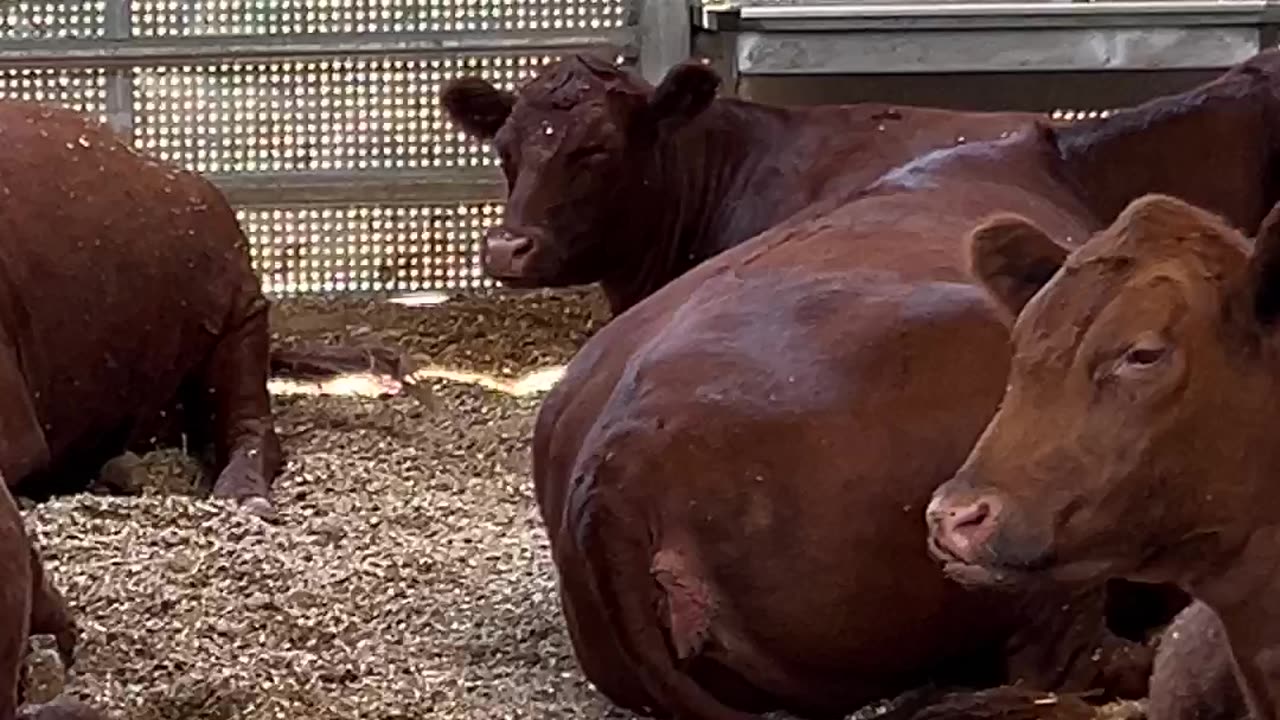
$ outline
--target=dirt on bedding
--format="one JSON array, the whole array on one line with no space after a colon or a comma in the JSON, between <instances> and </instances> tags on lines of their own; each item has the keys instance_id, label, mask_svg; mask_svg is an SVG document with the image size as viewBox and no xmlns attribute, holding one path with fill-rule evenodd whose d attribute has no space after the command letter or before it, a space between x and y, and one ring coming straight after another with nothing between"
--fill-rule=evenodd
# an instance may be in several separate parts
<instances>
[{"instance_id":1,"label":"dirt on bedding","mask_svg":"<svg viewBox=\"0 0 1280 720\"><path fill-rule=\"evenodd\" d=\"M386 397L284 395L275 397L278 427L288 457L275 491L280 517L274 524L235 513L222 503L199 497L195 465L178 451L159 451L137 461L131 496L84 494L60 498L25 511L50 572L70 603L83 631L75 669L66 681L51 648L33 654L28 697L41 702L63 689L123 720L456 720L633 718L611 706L585 682L573 659L560 614L552 565L529 485L529 441L540 394L515 396L491 389L529 372L563 364L609 315L595 292L542 292L409 307L373 301L290 300L278 303L272 316L277 345L319 340L352 345L397 345L435 369L497 377L486 385L432 378L429 401L418 392Z\"/></svg>"}]
</instances>

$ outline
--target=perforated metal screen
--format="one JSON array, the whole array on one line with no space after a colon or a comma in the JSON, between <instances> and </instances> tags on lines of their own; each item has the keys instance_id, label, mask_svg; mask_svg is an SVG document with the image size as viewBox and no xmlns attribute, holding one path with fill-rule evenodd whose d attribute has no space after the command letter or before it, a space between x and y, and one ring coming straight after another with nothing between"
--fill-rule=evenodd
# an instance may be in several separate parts
<instances>
[{"instance_id":1,"label":"perforated metal screen","mask_svg":"<svg viewBox=\"0 0 1280 720\"><path fill-rule=\"evenodd\" d=\"M501 213L500 203L481 203L400 205L392 206L369 204L338 207L282 209L241 209L238 214L253 243L254 261L261 274L264 290L274 295L287 295L340 292L407 291L429 288L451 291L473 290L493 286L475 262L482 233Z\"/></svg>"},{"instance_id":2,"label":"perforated metal screen","mask_svg":"<svg viewBox=\"0 0 1280 720\"><path fill-rule=\"evenodd\" d=\"M489 167L495 163L486 145L466 138L446 120L437 102L442 85L459 74L480 74L501 88L513 89L557 55L532 55L497 55L417 60L374 58L349 58L283 62L233 62L199 66L189 65L137 69L134 79L135 132L137 145L169 161L203 172L230 173Z\"/></svg>"},{"instance_id":3,"label":"perforated metal screen","mask_svg":"<svg viewBox=\"0 0 1280 720\"><path fill-rule=\"evenodd\" d=\"M50 103L88 114L105 121L107 117L107 74L102 69L92 68L2 68L0 72L0 97Z\"/></svg>"},{"instance_id":4,"label":"perforated metal screen","mask_svg":"<svg viewBox=\"0 0 1280 720\"><path fill-rule=\"evenodd\" d=\"M372 33L595 30L621 26L624 4L614 1L543 0L535 3L524 0L244 0L132 0L131 19L135 35L145 37L255 35L312 35L346 33Z\"/></svg>"},{"instance_id":5,"label":"perforated metal screen","mask_svg":"<svg viewBox=\"0 0 1280 720\"><path fill-rule=\"evenodd\" d=\"M21 0L6 0L0 4L0 39L77 39L102 37L106 34L105 25L107 0L46 0L34 2Z\"/></svg>"},{"instance_id":6,"label":"perforated metal screen","mask_svg":"<svg viewBox=\"0 0 1280 720\"><path fill-rule=\"evenodd\" d=\"M1048 113L1051 118L1057 120L1076 121L1089 119L1104 118L1109 116L1115 111L1110 109L1054 109Z\"/></svg>"},{"instance_id":7,"label":"perforated metal screen","mask_svg":"<svg viewBox=\"0 0 1280 720\"><path fill-rule=\"evenodd\" d=\"M478 243L485 228L502 212L499 176L489 147L466 137L445 118L437 102L443 84L460 74L478 75L510 91L566 52L587 49L616 53L625 43L626 0L8 0L0 3L0 44L10 60L0 67L0 97L46 102L72 108L111 123L140 149L169 162L206 174L234 195L265 290L271 295L428 290L469 291L493 286L478 267ZM39 61L16 67L12 57L28 52Z\"/></svg>"}]
</instances>

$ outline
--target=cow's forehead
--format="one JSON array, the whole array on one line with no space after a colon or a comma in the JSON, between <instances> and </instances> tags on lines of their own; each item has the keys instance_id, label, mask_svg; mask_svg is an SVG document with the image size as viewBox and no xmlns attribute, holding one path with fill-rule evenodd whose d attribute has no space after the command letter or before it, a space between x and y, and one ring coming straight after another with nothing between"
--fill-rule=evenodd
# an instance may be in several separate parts
<instances>
[{"instance_id":1,"label":"cow's forehead","mask_svg":"<svg viewBox=\"0 0 1280 720\"><path fill-rule=\"evenodd\" d=\"M644 95L645 89L637 80L621 69L596 57L572 56L549 67L524 87L519 94L522 102L531 108L546 111L571 110L580 106L603 100L610 91Z\"/></svg>"},{"instance_id":2,"label":"cow's forehead","mask_svg":"<svg viewBox=\"0 0 1280 720\"><path fill-rule=\"evenodd\" d=\"M573 146L588 141L601 139L616 127L614 119L609 115L607 105L602 102L585 103L569 109L546 109L518 102L503 129L507 142L519 142L524 148L537 147L550 148L559 147L567 141Z\"/></svg>"},{"instance_id":3,"label":"cow's forehead","mask_svg":"<svg viewBox=\"0 0 1280 720\"><path fill-rule=\"evenodd\" d=\"M1046 362L1067 365L1088 331L1103 311L1123 292L1144 292L1170 280L1188 289L1194 284L1217 286L1242 272L1248 260L1248 244L1236 233L1220 224L1187 222L1178 229L1134 226L1113 227L1096 236L1069 257L1058 274L1026 307L1014 328L1014 342L1020 354Z\"/></svg>"},{"instance_id":4,"label":"cow's forehead","mask_svg":"<svg viewBox=\"0 0 1280 720\"><path fill-rule=\"evenodd\" d=\"M1018 354L1023 360L1065 367L1069 365L1077 347L1102 310L1106 308L1134 275L1134 259L1123 255L1090 259L1082 262L1073 255L1047 286L1030 301L1020 315L1013 330L1013 341Z\"/></svg>"}]
</instances>

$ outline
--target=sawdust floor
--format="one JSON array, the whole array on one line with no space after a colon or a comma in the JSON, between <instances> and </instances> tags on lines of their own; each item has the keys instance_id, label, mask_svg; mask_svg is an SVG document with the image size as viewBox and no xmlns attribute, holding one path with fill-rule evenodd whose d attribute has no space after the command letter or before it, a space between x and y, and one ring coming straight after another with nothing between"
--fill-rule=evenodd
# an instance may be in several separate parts
<instances>
[{"instance_id":1,"label":"sawdust floor","mask_svg":"<svg viewBox=\"0 0 1280 720\"><path fill-rule=\"evenodd\" d=\"M573 660L559 611L552 566L530 489L528 446L540 394L515 396L470 383L435 379L426 402L421 392L387 398L289 395L275 397L278 427L287 453L287 465L274 490L281 518L272 524L240 515L194 491L194 465L177 451L163 451L144 458L139 494L131 496L79 495L61 498L24 511L51 573L78 617L83 637L67 690L122 720L461 720L625 718L586 683ZM397 344L436 372L488 374L509 383L525 373L565 363L608 314L597 293L566 292L468 300L417 308L374 302L285 301L272 311L277 343L320 339L348 344ZM51 650L33 656L31 700L45 700L63 686L62 672Z\"/></svg>"},{"instance_id":2,"label":"sawdust floor","mask_svg":"<svg viewBox=\"0 0 1280 720\"><path fill-rule=\"evenodd\" d=\"M84 495L56 499L26 512L50 570L82 624L83 640L68 688L78 697L131 720L425 718L461 719L622 717L585 683L572 659L560 618L551 566L528 480L528 443L539 396L513 397L470 384L434 380L434 410L413 397L279 396L275 401L288 464L275 489L281 518L275 525L229 513L223 504L191 496L193 468L174 452L146 457L148 480L140 497ZM273 318L282 336L368 342L393 340L433 365L509 377L566 361L605 312L595 296L564 292L513 299L479 299L416 309L373 303L283 302Z\"/></svg>"}]
</instances>

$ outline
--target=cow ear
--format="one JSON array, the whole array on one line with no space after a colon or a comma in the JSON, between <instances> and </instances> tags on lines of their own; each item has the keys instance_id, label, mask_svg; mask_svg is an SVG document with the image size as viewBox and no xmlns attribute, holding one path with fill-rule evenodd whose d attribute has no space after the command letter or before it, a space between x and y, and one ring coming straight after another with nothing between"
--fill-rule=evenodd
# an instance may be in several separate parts
<instances>
[{"instance_id":1,"label":"cow ear","mask_svg":"<svg viewBox=\"0 0 1280 720\"><path fill-rule=\"evenodd\" d=\"M1247 271L1247 289L1255 318L1264 325L1271 326L1280 316L1280 202L1264 218L1259 225Z\"/></svg>"},{"instance_id":2,"label":"cow ear","mask_svg":"<svg viewBox=\"0 0 1280 720\"><path fill-rule=\"evenodd\" d=\"M1057 243L1036 225L1021 216L1001 214L991 217L969 233L968 240L970 270L992 295L1015 318L1029 300L1050 280L1063 264L1068 254L1067 249Z\"/></svg>"},{"instance_id":3,"label":"cow ear","mask_svg":"<svg viewBox=\"0 0 1280 720\"><path fill-rule=\"evenodd\" d=\"M709 107L714 100L720 84L720 77L714 70L699 61L689 60L674 66L655 89L648 102L648 114L661 132L671 132L686 124Z\"/></svg>"},{"instance_id":4,"label":"cow ear","mask_svg":"<svg viewBox=\"0 0 1280 720\"><path fill-rule=\"evenodd\" d=\"M482 140L491 140L508 118L515 103L515 96L508 92L500 90L481 78L473 77L461 77L448 82L441 95L441 103L450 119L469 135Z\"/></svg>"}]
</instances>

